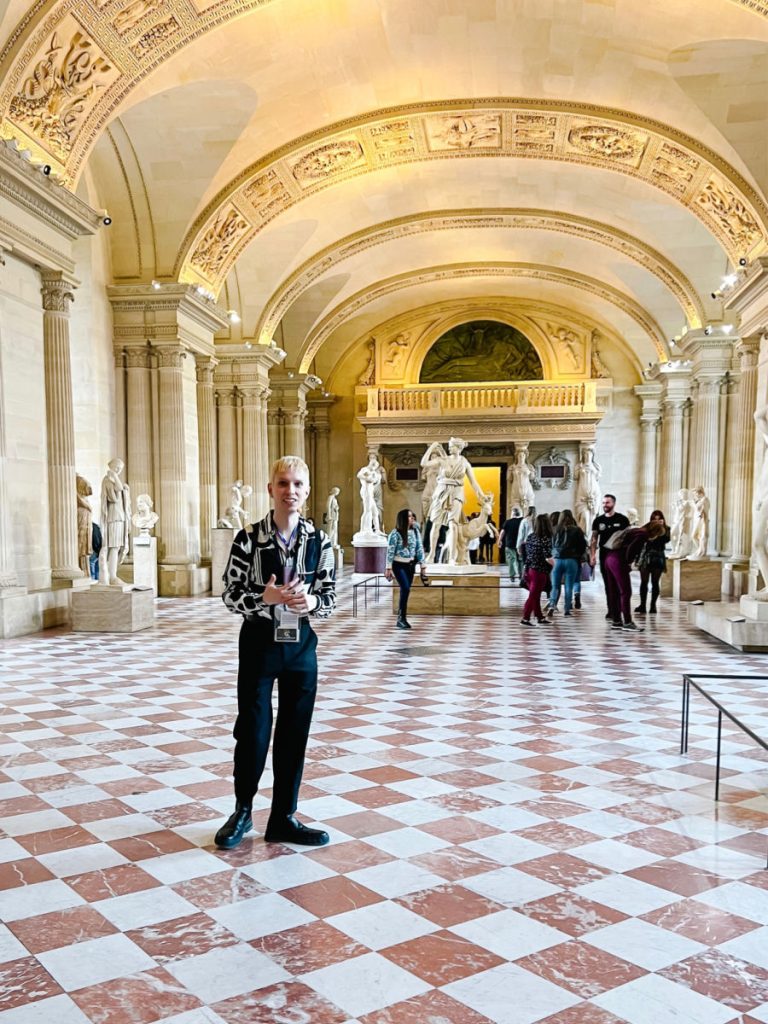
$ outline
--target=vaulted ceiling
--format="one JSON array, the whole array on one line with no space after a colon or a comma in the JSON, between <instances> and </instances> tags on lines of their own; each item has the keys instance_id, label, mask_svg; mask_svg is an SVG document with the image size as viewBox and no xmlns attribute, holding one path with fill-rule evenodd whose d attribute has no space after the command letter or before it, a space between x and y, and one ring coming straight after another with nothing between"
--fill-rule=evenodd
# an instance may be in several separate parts
<instances>
[{"instance_id":1,"label":"vaulted ceiling","mask_svg":"<svg viewBox=\"0 0 768 1024\"><path fill-rule=\"evenodd\" d=\"M733 266L768 249L768 2L752 0L445 0L37 0L0 0L0 130L110 214L114 282L182 280L198 283L243 317L231 340L280 338L296 368L312 353L329 367L354 322L363 332L404 310L481 293L514 295L574 309L626 339L640 363L665 356L669 337L722 315L710 294Z\"/></svg>"}]
</instances>

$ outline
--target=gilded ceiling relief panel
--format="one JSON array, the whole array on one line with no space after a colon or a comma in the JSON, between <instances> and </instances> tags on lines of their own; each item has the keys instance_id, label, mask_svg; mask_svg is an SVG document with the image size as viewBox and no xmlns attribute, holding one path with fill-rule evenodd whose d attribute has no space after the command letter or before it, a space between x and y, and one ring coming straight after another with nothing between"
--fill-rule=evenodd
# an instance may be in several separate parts
<instances>
[{"instance_id":1,"label":"gilded ceiling relief panel","mask_svg":"<svg viewBox=\"0 0 768 1024\"><path fill-rule=\"evenodd\" d=\"M168 5L166 0L133 0L112 19L112 24L117 34L123 37L129 34L147 18L158 12L167 11Z\"/></svg>"},{"instance_id":2,"label":"gilded ceiling relief panel","mask_svg":"<svg viewBox=\"0 0 768 1024\"><path fill-rule=\"evenodd\" d=\"M678 195L683 195L688 191L701 164L700 159L679 147L665 142L661 146L652 163L650 173L652 180L661 187Z\"/></svg>"},{"instance_id":3,"label":"gilded ceiling relief panel","mask_svg":"<svg viewBox=\"0 0 768 1024\"><path fill-rule=\"evenodd\" d=\"M512 147L517 151L533 154L550 155L554 154L557 141L558 120L557 116L531 113L522 113L513 115L511 133Z\"/></svg>"},{"instance_id":4,"label":"gilded ceiling relief panel","mask_svg":"<svg viewBox=\"0 0 768 1024\"><path fill-rule=\"evenodd\" d=\"M718 232L729 248L748 252L761 238L760 226L744 202L720 176L711 174L702 191L696 198L695 202L715 224Z\"/></svg>"},{"instance_id":5,"label":"gilded ceiling relief panel","mask_svg":"<svg viewBox=\"0 0 768 1024\"><path fill-rule=\"evenodd\" d=\"M275 170L270 170L256 177L242 192L253 207L258 216L263 220L268 219L271 213L283 208L291 202L291 195L288 189Z\"/></svg>"},{"instance_id":6,"label":"gilded ceiling relief panel","mask_svg":"<svg viewBox=\"0 0 768 1024\"><path fill-rule=\"evenodd\" d=\"M207 282L216 279L228 257L234 252L238 243L249 230L250 224L233 205L221 211L211 227L207 229L198 242L189 260L194 272Z\"/></svg>"},{"instance_id":7,"label":"gilded ceiling relief panel","mask_svg":"<svg viewBox=\"0 0 768 1024\"><path fill-rule=\"evenodd\" d=\"M444 115L427 117L425 123L428 144L431 152L446 151L465 151L481 149L501 149L501 113L472 113L470 114Z\"/></svg>"},{"instance_id":8,"label":"gilded ceiling relief panel","mask_svg":"<svg viewBox=\"0 0 768 1024\"><path fill-rule=\"evenodd\" d=\"M361 143L357 137L353 136L334 140L309 150L297 158L288 161L288 165L294 178L302 188L307 189L347 171L366 166L367 162Z\"/></svg>"},{"instance_id":9,"label":"gilded ceiling relief panel","mask_svg":"<svg viewBox=\"0 0 768 1024\"><path fill-rule=\"evenodd\" d=\"M376 125L369 128L367 134L369 138L371 150L376 161L384 164L416 156L416 140L413 127L409 120L403 119Z\"/></svg>"},{"instance_id":10,"label":"gilded ceiling relief panel","mask_svg":"<svg viewBox=\"0 0 768 1024\"><path fill-rule=\"evenodd\" d=\"M648 134L603 123L575 122L568 132L566 152L584 154L603 162L624 164L637 168L650 138Z\"/></svg>"}]
</instances>

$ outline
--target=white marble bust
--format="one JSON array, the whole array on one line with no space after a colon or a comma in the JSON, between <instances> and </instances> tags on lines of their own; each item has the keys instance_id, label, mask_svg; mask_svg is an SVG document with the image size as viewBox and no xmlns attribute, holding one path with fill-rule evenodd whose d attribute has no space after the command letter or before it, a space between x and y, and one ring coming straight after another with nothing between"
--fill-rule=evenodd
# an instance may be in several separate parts
<instances>
[{"instance_id":1,"label":"white marble bust","mask_svg":"<svg viewBox=\"0 0 768 1024\"><path fill-rule=\"evenodd\" d=\"M141 536L148 536L150 532L155 526L159 518L158 514L154 512L153 501L150 495L146 494L139 494L136 500L136 511L132 517L132 522L135 528L139 530Z\"/></svg>"}]
</instances>

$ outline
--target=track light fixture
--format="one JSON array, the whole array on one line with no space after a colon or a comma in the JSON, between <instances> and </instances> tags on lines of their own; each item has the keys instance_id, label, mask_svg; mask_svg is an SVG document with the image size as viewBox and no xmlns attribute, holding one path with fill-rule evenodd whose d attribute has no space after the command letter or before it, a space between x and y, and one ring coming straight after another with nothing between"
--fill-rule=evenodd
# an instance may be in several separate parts
<instances>
[{"instance_id":1,"label":"track light fixture","mask_svg":"<svg viewBox=\"0 0 768 1024\"><path fill-rule=\"evenodd\" d=\"M42 168L42 172L45 176L49 176L51 173L52 169L51 165L45 164Z\"/></svg>"},{"instance_id":2,"label":"track light fixture","mask_svg":"<svg viewBox=\"0 0 768 1024\"><path fill-rule=\"evenodd\" d=\"M745 257L741 257L738 261L739 266L742 267L746 267L748 263L748 261Z\"/></svg>"},{"instance_id":3,"label":"track light fixture","mask_svg":"<svg viewBox=\"0 0 768 1024\"><path fill-rule=\"evenodd\" d=\"M161 288L161 283L154 279L151 282L151 287L155 290L160 290Z\"/></svg>"},{"instance_id":4,"label":"track light fixture","mask_svg":"<svg viewBox=\"0 0 768 1024\"><path fill-rule=\"evenodd\" d=\"M228 310L227 315L229 322L233 324L241 323L241 318L236 310Z\"/></svg>"},{"instance_id":5,"label":"track light fixture","mask_svg":"<svg viewBox=\"0 0 768 1024\"><path fill-rule=\"evenodd\" d=\"M112 218L108 215L103 217L103 219L102 223L106 226L110 226L112 223Z\"/></svg>"}]
</instances>

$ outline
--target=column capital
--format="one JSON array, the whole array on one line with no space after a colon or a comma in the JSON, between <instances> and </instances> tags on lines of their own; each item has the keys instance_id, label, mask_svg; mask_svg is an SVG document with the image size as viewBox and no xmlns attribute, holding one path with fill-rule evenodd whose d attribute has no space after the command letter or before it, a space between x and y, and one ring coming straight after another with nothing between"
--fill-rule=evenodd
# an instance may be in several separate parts
<instances>
[{"instance_id":1,"label":"column capital","mask_svg":"<svg viewBox=\"0 0 768 1024\"><path fill-rule=\"evenodd\" d=\"M242 397L243 407L258 407L262 398L264 389L257 387L246 387L242 388L238 388L238 392Z\"/></svg>"},{"instance_id":2,"label":"column capital","mask_svg":"<svg viewBox=\"0 0 768 1024\"><path fill-rule=\"evenodd\" d=\"M223 407L233 407L236 403L236 394L234 388L215 388L215 400L217 405Z\"/></svg>"},{"instance_id":3,"label":"column capital","mask_svg":"<svg viewBox=\"0 0 768 1024\"><path fill-rule=\"evenodd\" d=\"M40 276L42 285L41 290L43 309L47 312L55 312L68 315L70 303L74 301L75 285L65 277L61 271L42 270Z\"/></svg>"},{"instance_id":4,"label":"column capital","mask_svg":"<svg viewBox=\"0 0 768 1024\"><path fill-rule=\"evenodd\" d=\"M196 353L195 356L196 378L198 383L208 386L213 386L213 380L215 368L218 364L218 360L212 357L200 355Z\"/></svg>"},{"instance_id":5,"label":"column capital","mask_svg":"<svg viewBox=\"0 0 768 1024\"><path fill-rule=\"evenodd\" d=\"M123 350L125 358L125 366L130 369L138 368L147 370L150 366L150 361L151 355L149 347L145 346L135 346L127 347Z\"/></svg>"},{"instance_id":6,"label":"column capital","mask_svg":"<svg viewBox=\"0 0 768 1024\"><path fill-rule=\"evenodd\" d=\"M177 345L169 345L167 346L157 346L153 350L157 358L157 364L159 368L166 368L181 369L183 359L186 355L187 351L183 346Z\"/></svg>"},{"instance_id":7,"label":"column capital","mask_svg":"<svg viewBox=\"0 0 768 1024\"><path fill-rule=\"evenodd\" d=\"M756 334L748 337L741 337L738 341L735 347L735 351L740 361L740 369L743 371L756 368L758 363L760 344L760 335Z\"/></svg>"}]
</instances>

